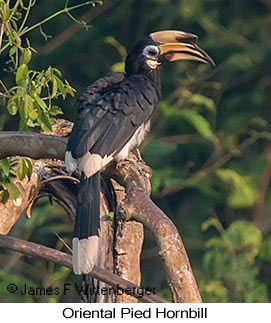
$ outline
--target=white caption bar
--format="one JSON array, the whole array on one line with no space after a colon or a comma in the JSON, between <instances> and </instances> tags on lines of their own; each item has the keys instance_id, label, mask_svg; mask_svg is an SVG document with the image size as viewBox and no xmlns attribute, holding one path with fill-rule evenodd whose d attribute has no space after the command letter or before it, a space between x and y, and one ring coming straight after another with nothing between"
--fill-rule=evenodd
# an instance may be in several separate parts
<instances>
[{"instance_id":1,"label":"white caption bar","mask_svg":"<svg viewBox=\"0 0 271 323\"><path fill-rule=\"evenodd\" d=\"M248 323L263 322L270 322L270 317L271 304L170 304L87 304L83 303L63 304L34 304L24 303L16 304L0 304L1 322L40 323L85 322L120 322L124 321L135 322L142 321L151 322L156 322L161 319L165 322L204 322L212 323L223 322L244 322Z\"/></svg>"}]
</instances>

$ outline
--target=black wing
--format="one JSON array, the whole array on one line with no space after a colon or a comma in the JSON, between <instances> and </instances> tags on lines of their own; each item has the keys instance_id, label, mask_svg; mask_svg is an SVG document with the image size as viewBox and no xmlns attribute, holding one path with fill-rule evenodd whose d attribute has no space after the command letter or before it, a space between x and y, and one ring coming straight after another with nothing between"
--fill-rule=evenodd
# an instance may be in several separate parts
<instances>
[{"instance_id":1,"label":"black wing","mask_svg":"<svg viewBox=\"0 0 271 323\"><path fill-rule=\"evenodd\" d=\"M118 153L130 139L140 125L149 119L158 101L158 95L153 83L147 77L140 75L135 75L125 79L122 73L111 74L114 80L121 80L114 83L114 81L108 82L108 76L95 82L82 94L79 100L79 114L68 142L67 150L71 151L73 158L80 158L88 152L99 154L102 157L109 155ZM99 90L97 85L100 84L108 85Z\"/></svg>"}]
</instances>

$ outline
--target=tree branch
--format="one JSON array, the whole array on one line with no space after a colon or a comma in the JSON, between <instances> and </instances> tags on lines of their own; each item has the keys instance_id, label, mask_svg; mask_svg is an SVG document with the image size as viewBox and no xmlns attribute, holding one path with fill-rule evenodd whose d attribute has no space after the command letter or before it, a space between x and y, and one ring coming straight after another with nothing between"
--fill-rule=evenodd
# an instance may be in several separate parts
<instances>
[{"instance_id":1,"label":"tree branch","mask_svg":"<svg viewBox=\"0 0 271 323\"><path fill-rule=\"evenodd\" d=\"M0 143L1 141L0 159L11 156L26 156L35 159L59 159L63 160L65 155L67 140L68 139L56 136L30 132L6 131L0 131Z\"/></svg>"},{"instance_id":2,"label":"tree branch","mask_svg":"<svg viewBox=\"0 0 271 323\"><path fill-rule=\"evenodd\" d=\"M23 253L23 254L40 258L49 261L53 262L71 269L72 267L72 256L60 251L30 242L23 240L3 235L0 234L0 248L3 248ZM136 298L149 303L165 303L167 302L158 296L154 295L145 295L141 297L140 292L141 287L121 278L118 276L108 271L95 266L90 274L92 277L102 281L116 288L126 289L129 288L134 290Z\"/></svg>"},{"instance_id":3,"label":"tree branch","mask_svg":"<svg viewBox=\"0 0 271 323\"><path fill-rule=\"evenodd\" d=\"M157 243L166 274L168 282L172 292L174 302L202 302L201 297L181 238L176 228L172 222L151 200L149 196L150 192L150 186L149 182L150 172L150 168L138 160L134 155L130 153L129 158L129 162L126 161L118 163L116 168L112 167L106 171L121 185L125 187L126 191L126 196L119 208L119 212L126 220L132 218L142 223L153 235Z\"/></svg>"}]
</instances>

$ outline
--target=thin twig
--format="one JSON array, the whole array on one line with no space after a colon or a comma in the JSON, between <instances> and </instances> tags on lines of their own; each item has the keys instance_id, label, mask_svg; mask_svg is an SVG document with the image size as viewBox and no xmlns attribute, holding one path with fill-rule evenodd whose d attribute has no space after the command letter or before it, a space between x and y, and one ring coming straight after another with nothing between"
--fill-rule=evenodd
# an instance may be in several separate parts
<instances>
[{"instance_id":1,"label":"thin twig","mask_svg":"<svg viewBox=\"0 0 271 323\"><path fill-rule=\"evenodd\" d=\"M0 54L1 56L2 48L2 42L5 29L5 24L3 23L1 24L0 37ZM7 6L9 6L9 4L10 0L7 0Z\"/></svg>"},{"instance_id":2,"label":"thin twig","mask_svg":"<svg viewBox=\"0 0 271 323\"><path fill-rule=\"evenodd\" d=\"M0 35L0 54L1 56L2 48L2 42L5 28L5 24L3 23L1 24Z\"/></svg>"},{"instance_id":3,"label":"thin twig","mask_svg":"<svg viewBox=\"0 0 271 323\"><path fill-rule=\"evenodd\" d=\"M0 97L7 98L8 99L12 97L13 96L5 94L1 92L0 93ZM1 52L1 47L0 50ZM1 45L0 44L0 46L1 46ZM0 54L1 54L1 53L0 52Z\"/></svg>"},{"instance_id":4,"label":"thin twig","mask_svg":"<svg viewBox=\"0 0 271 323\"><path fill-rule=\"evenodd\" d=\"M57 48L67 41L76 33L81 30L82 26L77 22L77 23L74 23L69 27L51 40L44 45L44 47L39 50L40 55L41 54L48 54L50 53ZM97 7L87 12L78 19L79 21L83 21L87 23L89 23L95 18L106 11L107 10L112 7L112 1L106 1L103 6Z\"/></svg>"},{"instance_id":5,"label":"thin twig","mask_svg":"<svg viewBox=\"0 0 271 323\"><path fill-rule=\"evenodd\" d=\"M52 181L58 180L65 179L72 181L76 184L79 184L80 182L80 180L74 177L66 175L56 175L58 176L54 176L46 179L40 182L40 185L43 185Z\"/></svg>"},{"instance_id":6,"label":"thin twig","mask_svg":"<svg viewBox=\"0 0 271 323\"><path fill-rule=\"evenodd\" d=\"M70 247L60 235L56 232L57 233L55 233L58 238L63 244L71 253L72 255L72 249Z\"/></svg>"},{"instance_id":7,"label":"thin twig","mask_svg":"<svg viewBox=\"0 0 271 323\"><path fill-rule=\"evenodd\" d=\"M19 37L20 37L33 30L39 27L58 16L64 13L68 13L68 12L79 8L85 6L93 4L101 4L101 1L86 1L88 2L81 3L70 7L66 7L61 10L58 11L41 21L30 27L27 27L23 29L19 34L18 32ZM2 52L8 48L10 46L8 42L2 49Z\"/></svg>"}]
</instances>

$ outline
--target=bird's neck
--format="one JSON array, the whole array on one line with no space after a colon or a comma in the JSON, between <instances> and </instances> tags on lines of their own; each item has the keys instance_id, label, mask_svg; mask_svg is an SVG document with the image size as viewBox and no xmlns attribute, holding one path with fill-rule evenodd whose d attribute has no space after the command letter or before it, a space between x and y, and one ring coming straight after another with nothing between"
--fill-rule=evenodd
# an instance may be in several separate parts
<instances>
[{"instance_id":1,"label":"bird's neck","mask_svg":"<svg viewBox=\"0 0 271 323\"><path fill-rule=\"evenodd\" d=\"M150 68L146 63L143 63L139 61L134 62L130 62L130 57L128 56L126 60L126 67L125 69L127 78L128 77L134 75L143 75L145 76L152 81L159 95L161 94L161 73L162 67L160 66L154 69Z\"/></svg>"},{"instance_id":2,"label":"bird's neck","mask_svg":"<svg viewBox=\"0 0 271 323\"><path fill-rule=\"evenodd\" d=\"M160 66L155 69L149 69L145 70L145 73L142 73L146 76L153 82L158 93L161 94L161 68Z\"/></svg>"}]
</instances>

